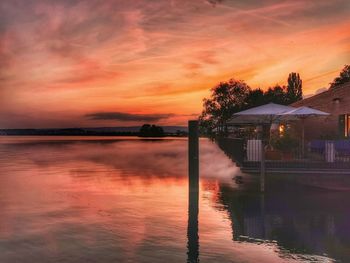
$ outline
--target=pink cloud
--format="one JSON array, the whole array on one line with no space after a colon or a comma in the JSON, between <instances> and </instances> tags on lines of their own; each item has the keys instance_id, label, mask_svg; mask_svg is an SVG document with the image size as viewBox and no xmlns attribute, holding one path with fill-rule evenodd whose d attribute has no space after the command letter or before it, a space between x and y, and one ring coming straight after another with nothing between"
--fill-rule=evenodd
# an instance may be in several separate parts
<instances>
[{"instance_id":1,"label":"pink cloud","mask_svg":"<svg viewBox=\"0 0 350 263\"><path fill-rule=\"evenodd\" d=\"M63 118L72 118L76 124L78 118L89 112L99 112L103 111L161 113L173 112L178 115L200 112L202 97L207 96L209 89L217 83L231 77L245 80L252 86L265 88L276 83L283 84L289 71L299 71L304 79L306 93L312 93L319 88L327 85L350 57L349 43L349 13L346 0L320 1L316 4L308 1L215 1L214 7L204 0L188 1L179 0L150 2L140 0L129 2L115 0L101 1L73 1L63 0L51 2L43 1L1 1L0 12L0 55L1 59L0 92L3 112L20 115L24 113L44 117L53 114L60 120L56 125L63 125ZM42 121L42 126L51 125L51 121L46 117ZM66 109L75 113L74 117L62 112ZM11 123L10 115L4 115L5 123ZM185 123L185 118L179 118L173 121Z\"/></svg>"}]
</instances>

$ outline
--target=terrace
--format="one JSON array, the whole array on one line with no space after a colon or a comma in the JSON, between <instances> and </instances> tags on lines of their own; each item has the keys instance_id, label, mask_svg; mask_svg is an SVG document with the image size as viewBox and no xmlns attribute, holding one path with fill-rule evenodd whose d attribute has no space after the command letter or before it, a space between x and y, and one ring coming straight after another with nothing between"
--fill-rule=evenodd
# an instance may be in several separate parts
<instances>
[{"instance_id":1,"label":"terrace","mask_svg":"<svg viewBox=\"0 0 350 263\"><path fill-rule=\"evenodd\" d=\"M296 108L274 104L268 104L234 114L229 123L231 132L229 137L218 139L219 146L240 166L243 172L252 173L261 173L262 165L266 173L295 174L350 174L350 140L343 139L331 140L323 140L317 139L305 140L304 132L304 122L306 118L326 118L329 114L306 107Z\"/></svg>"}]
</instances>

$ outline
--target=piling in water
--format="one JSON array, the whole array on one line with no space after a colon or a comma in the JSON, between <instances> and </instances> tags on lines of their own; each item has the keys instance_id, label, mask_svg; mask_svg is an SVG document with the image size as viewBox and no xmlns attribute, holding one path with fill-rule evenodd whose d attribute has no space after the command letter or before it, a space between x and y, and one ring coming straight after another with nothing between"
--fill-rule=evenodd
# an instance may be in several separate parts
<instances>
[{"instance_id":1,"label":"piling in water","mask_svg":"<svg viewBox=\"0 0 350 263\"><path fill-rule=\"evenodd\" d=\"M199 210L198 206L199 204L199 200L198 191L189 191L189 197L188 218L187 239L188 239L187 244L187 262L190 263L195 263L199 262L199 245L198 224L198 214Z\"/></svg>"},{"instance_id":2,"label":"piling in water","mask_svg":"<svg viewBox=\"0 0 350 263\"><path fill-rule=\"evenodd\" d=\"M187 261L189 263L195 263L199 262L199 241L198 228L199 196L199 146L198 121L189 121L188 125L189 131L188 146L189 182L189 195L188 218L188 223L187 236L188 240L187 247L188 250L187 255L188 256Z\"/></svg>"},{"instance_id":3,"label":"piling in water","mask_svg":"<svg viewBox=\"0 0 350 263\"><path fill-rule=\"evenodd\" d=\"M189 133L188 144L188 151L189 173L189 191L196 190L198 191L199 177L199 138L198 125L198 121L196 121L192 120L188 122Z\"/></svg>"},{"instance_id":4,"label":"piling in water","mask_svg":"<svg viewBox=\"0 0 350 263\"><path fill-rule=\"evenodd\" d=\"M266 172L265 165L265 149L263 141L261 144L261 150L260 167L260 192L263 193L265 192L265 176Z\"/></svg>"}]
</instances>

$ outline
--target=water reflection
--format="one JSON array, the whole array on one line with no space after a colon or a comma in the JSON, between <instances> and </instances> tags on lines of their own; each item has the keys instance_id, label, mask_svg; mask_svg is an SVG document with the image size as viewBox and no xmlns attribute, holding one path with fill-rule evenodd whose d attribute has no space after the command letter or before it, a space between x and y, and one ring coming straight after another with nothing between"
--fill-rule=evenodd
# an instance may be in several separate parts
<instances>
[{"instance_id":1,"label":"water reflection","mask_svg":"<svg viewBox=\"0 0 350 263\"><path fill-rule=\"evenodd\" d=\"M168 177L187 177L187 141L183 139L149 139L141 140L126 138L119 138L115 139L107 138L96 140L89 138L74 138L67 140L60 138L60 140L45 138L20 140L18 141L11 139L5 140L0 138L0 150L4 151L4 155L0 157L10 157L9 154L21 157L44 168L55 165L62 165L74 163L85 162L94 163L103 167L120 170L125 176L134 175ZM219 178L230 180L232 175L239 173L239 169L228 160L223 152L204 139L200 146L201 149L200 162L206 164L201 166L201 177L210 178ZM75 165L72 173L86 172L86 169L80 165ZM10 164L14 162L8 160Z\"/></svg>"},{"instance_id":2,"label":"water reflection","mask_svg":"<svg viewBox=\"0 0 350 263\"><path fill-rule=\"evenodd\" d=\"M187 255L188 256L187 261L189 263L195 263L199 262L199 244L198 223L199 201L199 151L198 128L198 122L194 121L190 121L189 124L188 152L188 188L189 194L188 217L188 224L187 233L188 241L187 246L188 250Z\"/></svg>"},{"instance_id":3,"label":"water reflection","mask_svg":"<svg viewBox=\"0 0 350 263\"><path fill-rule=\"evenodd\" d=\"M350 211L344 207L344 200L350 199L350 194L346 192L326 192L308 188L301 192L292 191L285 193L273 193L262 195L250 192L240 191L233 191L230 186L221 185L220 189L219 198L227 210L232 221L232 233L234 241L248 242L260 244L270 242L275 243L281 248L280 252L282 257L289 258L291 253L302 254L327 255L347 263L350 258Z\"/></svg>"},{"instance_id":4,"label":"water reflection","mask_svg":"<svg viewBox=\"0 0 350 263\"><path fill-rule=\"evenodd\" d=\"M213 143L201 140L201 179L197 195L188 194L187 165L187 142L183 140L161 140L109 139L87 140L80 138L56 140L29 138L23 141L16 139L0 139L0 263L22 262L187 262L258 262L311 262L330 262L329 258L322 254L349 262L349 233L349 213L344 203L350 196L346 193L300 192L296 195L286 193L266 195L264 199L252 192L245 189L245 185L238 186L231 180L239 171Z\"/></svg>"},{"instance_id":5,"label":"water reflection","mask_svg":"<svg viewBox=\"0 0 350 263\"><path fill-rule=\"evenodd\" d=\"M188 219L188 230L187 228L188 245L187 243L188 251L187 253L188 257L187 262L190 263L194 263L199 262L199 241L198 228L199 196L199 188L190 190L189 191L189 196Z\"/></svg>"}]
</instances>

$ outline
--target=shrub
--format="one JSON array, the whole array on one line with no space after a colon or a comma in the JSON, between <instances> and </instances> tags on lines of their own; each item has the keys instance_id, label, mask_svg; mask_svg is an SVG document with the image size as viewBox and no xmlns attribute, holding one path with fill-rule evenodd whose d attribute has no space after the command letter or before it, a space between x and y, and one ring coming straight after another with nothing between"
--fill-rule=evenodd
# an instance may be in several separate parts
<instances>
[{"instance_id":1,"label":"shrub","mask_svg":"<svg viewBox=\"0 0 350 263\"><path fill-rule=\"evenodd\" d=\"M299 143L298 139L294 137L291 133L286 132L282 137L275 138L271 143L273 148L274 148L283 152L289 152L293 153L298 149Z\"/></svg>"}]
</instances>

